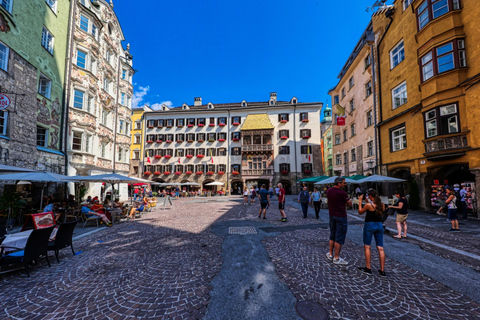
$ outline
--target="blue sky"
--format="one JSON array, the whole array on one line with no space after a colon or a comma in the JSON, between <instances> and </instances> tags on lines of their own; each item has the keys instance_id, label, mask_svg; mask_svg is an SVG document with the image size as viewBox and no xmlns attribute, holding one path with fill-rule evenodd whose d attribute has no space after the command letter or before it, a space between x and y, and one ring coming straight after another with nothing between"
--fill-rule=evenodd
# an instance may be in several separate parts
<instances>
[{"instance_id":1,"label":"blue sky","mask_svg":"<svg viewBox=\"0 0 480 320\"><path fill-rule=\"evenodd\" d=\"M121 24L127 42L131 44L131 52L134 56L134 68L139 71L134 77L136 97L134 101L140 105L147 103L155 106L165 101L174 106L179 106L183 103L192 104L194 97L202 97L204 103L219 103L247 101L267 101L271 92L277 92L278 100L290 100L294 95L302 102L318 101L331 104L327 91L337 84L339 72L369 22L372 12L366 12L367 7L373 4L375 0L350 0L336 1L314 0L260 0L224 1L200 0L144 0L132 5L126 0L114 0L114 7Z\"/></svg>"}]
</instances>

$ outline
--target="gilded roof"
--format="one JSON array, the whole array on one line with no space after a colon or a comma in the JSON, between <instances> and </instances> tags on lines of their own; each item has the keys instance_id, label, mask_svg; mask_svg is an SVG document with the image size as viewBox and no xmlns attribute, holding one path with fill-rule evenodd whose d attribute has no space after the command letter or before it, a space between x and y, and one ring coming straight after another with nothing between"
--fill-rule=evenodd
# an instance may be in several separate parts
<instances>
[{"instance_id":1,"label":"gilded roof","mask_svg":"<svg viewBox=\"0 0 480 320\"><path fill-rule=\"evenodd\" d=\"M248 114L241 128L242 131L247 130L269 129L274 129L274 127L270 120L269 116L266 113L262 114Z\"/></svg>"}]
</instances>

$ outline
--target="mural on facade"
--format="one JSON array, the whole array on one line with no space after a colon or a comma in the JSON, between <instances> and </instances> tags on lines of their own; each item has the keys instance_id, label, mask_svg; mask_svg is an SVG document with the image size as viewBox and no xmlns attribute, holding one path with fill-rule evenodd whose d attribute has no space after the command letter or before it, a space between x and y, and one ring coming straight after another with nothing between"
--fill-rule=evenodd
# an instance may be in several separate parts
<instances>
[{"instance_id":1,"label":"mural on facade","mask_svg":"<svg viewBox=\"0 0 480 320\"><path fill-rule=\"evenodd\" d=\"M0 13L0 32L4 32L6 33L10 31L10 28L7 21L2 13Z\"/></svg>"}]
</instances>

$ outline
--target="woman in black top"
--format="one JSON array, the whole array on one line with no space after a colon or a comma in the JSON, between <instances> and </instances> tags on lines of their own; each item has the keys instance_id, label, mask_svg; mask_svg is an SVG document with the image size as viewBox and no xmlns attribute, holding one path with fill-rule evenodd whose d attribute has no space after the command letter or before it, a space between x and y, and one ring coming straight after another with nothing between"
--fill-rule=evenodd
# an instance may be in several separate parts
<instances>
[{"instance_id":1,"label":"woman in black top","mask_svg":"<svg viewBox=\"0 0 480 320\"><path fill-rule=\"evenodd\" d=\"M359 195L359 205L358 212L360 215L366 212L366 214L363 232L363 238L365 254L366 267L358 267L359 270L370 275L372 274L371 267L371 245L372 237L375 237L376 246L379 254L380 268L378 271L381 276L386 276L384 269L385 265L385 255L383 247L383 228L382 217L385 207L378 196L378 194L375 190L371 189L368 192L368 199L365 205L362 204L363 195Z\"/></svg>"},{"instance_id":2,"label":"woman in black top","mask_svg":"<svg viewBox=\"0 0 480 320\"><path fill-rule=\"evenodd\" d=\"M408 238L407 237L407 226L406 222L408 215L407 206L408 208L408 202L406 198L399 192L395 191L395 195L398 199L398 200L394 206L389 206L389 208L397 209L396 210L397 214L396 221L398 234L392 237L399 239L402 239L402 225L403 227L403 238Z\"/></svg>"}]
</instances>

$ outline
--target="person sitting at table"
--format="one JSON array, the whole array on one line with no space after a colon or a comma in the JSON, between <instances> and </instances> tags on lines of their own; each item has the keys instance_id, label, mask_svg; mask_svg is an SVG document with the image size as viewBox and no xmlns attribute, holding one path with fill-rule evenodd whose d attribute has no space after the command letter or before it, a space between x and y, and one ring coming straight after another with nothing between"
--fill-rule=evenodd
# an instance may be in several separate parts
<instances>
[{"instance_id":1,"label":"person sitting at table","mask_svg":"<svg viewBox=\"0 0 480 320\"><path fill-rule=\"evenodd\" d=\"M86 201L89 205L92 201L92 197L90 196L88 196L86 200Z\"/></svg>"},{"instance_id":2,"label":"person sitting at table","mask_svg":"<svg viewBox=\"0 0 480 320\"><path fill-rule=\"evenodd\" d=\"M136 212L140 212L140 213L144 211L146 206L148 205L148 201L146 197L144 197L139 207L138 208L132 207L132 209L130 211L129 218L133 219L135 218L135 214Z\"/></svg>"},{"instance_id":3,"label":"person sitting at table","mask_svg":"<svg viewBox=\"0 0 480 320\"><path fill-rule=\"evenodd\" d=\"M24 207L28 206L28 205L27 201L22 197L24 196L20 196L20 198L17 203L20 207Z\"/></svg>"},{"instance_id":4,"label":"person sitting at table","mask_svg":"<svg viewBox=\"0 0 480 320\"><path fill-rule=\"evenodd\" d=\"M112 225L111 221L109 220L105 214L102 214L94 211L88 207L88 203L84 202L86 203L82 203L82 207L81 212L85 214L87 217L88 218L93 216L97 216L100 217L107 227L111 227Z\"/></svg>"},{"instance_id":5,"label":"person sitting at table","mask_svg":"<svg viewBox=\"0 0 480 320\"><path fill-rule=\"evenodd\" d=\"M68 198L66 202L69 205L76 205L75 196L73 194L69 194Z\"/></svg>"}]
</instances>

